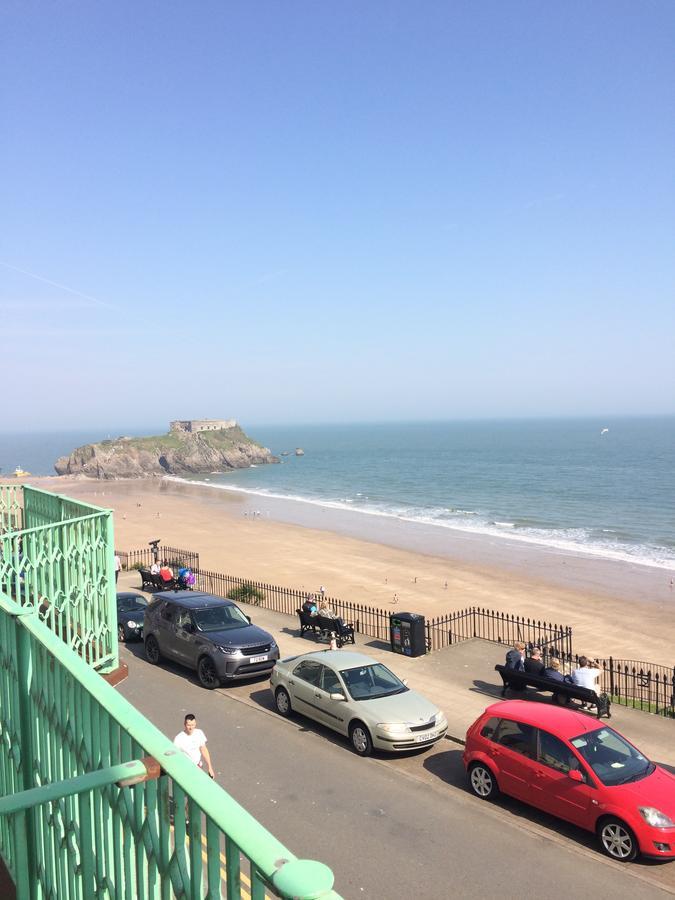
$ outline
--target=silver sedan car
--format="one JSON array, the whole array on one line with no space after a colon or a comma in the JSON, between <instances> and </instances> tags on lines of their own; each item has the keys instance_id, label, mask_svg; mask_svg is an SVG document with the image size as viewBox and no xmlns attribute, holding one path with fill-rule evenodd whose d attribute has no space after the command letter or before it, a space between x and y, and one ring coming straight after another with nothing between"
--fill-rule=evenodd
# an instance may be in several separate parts
<instances>
[{"instance_id":1,"label":"silver sedan car","mask_svg":"<svg viewBox=\"0 0 675 900\"><path fill-rule=\"evenodd\" d=\"M374 749L394 752L429 746L443 737L447 729L447 718L433 703L411 689L385 666L363 654L341 650L325 650L279 660L271 674L271 686L277 711L286 718L295 711L311 718L348 737L356 754L368 756Z\"/></svg>"}]
</instances>

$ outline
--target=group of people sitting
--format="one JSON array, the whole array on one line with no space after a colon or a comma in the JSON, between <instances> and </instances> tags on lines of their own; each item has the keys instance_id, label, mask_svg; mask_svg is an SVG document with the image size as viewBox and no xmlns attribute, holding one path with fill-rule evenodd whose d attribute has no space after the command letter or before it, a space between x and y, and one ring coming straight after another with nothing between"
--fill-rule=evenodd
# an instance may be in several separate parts
<instances>
[{"instance_id":1,"label":"group of people sitting","mask_svg":"<svg viewBox=\"0 0 675 900\"><path fill-rule=\"evenodd\" d=\"M526 645L521 642L516 642L513 649L506 654L506 668L522 671L535 675L539 675L555 681L564 682L597 691L597 684L603 670L599 660L583 656L578 657L578 666L569 674L563 674L561 661L556 657L552 657L546 666L542 660L542 651L540 647L533 646L528 657L526 653Z\"/></svg>"},{"instance_id":2,"label":"group of people sitting","mask_svg":"<svg viewBox=\"0 0 675 900\"><path fill-rule=\"evenodd\" d=\"M354 625L345 623L333 608L325 597L322 591L320 600L317 600L316 594L309 594L304 602L302 606L302 610L311 617L315 617L334 621L335 625L335 629L327 629L328 631L333 630L338 634L353 633L354 629Z\"/></svg>"},{"instance_id":3,"label":"group of people sitting","mask_svg":"<svg viewBox=\"0 0 675 900\"><path fill-rule=\"evenodd\" d=\"M311 616L320 616L327 618L337 619L338 616L324 596L318 601L315 594L309 594L303 604L302 609Z\"/></svg>"},{"instance_id":4,"label":"group of people sitting","mask_svg":"<svg viewBox=\"0 0 675 900\"><path fill-rule=\"evenodd\" d=\"M189 567L180 567L176 576L166 560L161 563L155 560L150 569L151 575L159 575L160 579L168 586L176 585L182 589L191 590L195 583L196 579L194 574Z\"/></svg>"}]
</instances>

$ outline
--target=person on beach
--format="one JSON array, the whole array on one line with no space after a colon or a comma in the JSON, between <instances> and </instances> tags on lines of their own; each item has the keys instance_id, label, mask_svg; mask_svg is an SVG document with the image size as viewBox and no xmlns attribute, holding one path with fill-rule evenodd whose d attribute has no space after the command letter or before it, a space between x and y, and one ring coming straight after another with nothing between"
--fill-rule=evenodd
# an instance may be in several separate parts
<instances>
[{"instance_id":1,"label":"person on beach","mask_svg":"<svg viewBox=\"0 0 675 900\"><path fill-rule=\"evenodd\" d=\"M517 671L524 671L525 651L525 644L519 641L514 643L514 648L509 651L506 655L505 665L507 669L513 669Z\"/></svg>"},{"instance_id":2,"label":"person on beach","mask_svg":"<svg viewBox=\"0 0 675 900\"><path fill-rule=\"evenodd\" d=\"M189 713L185 716L183 730L175 737L173 743L179 749L200 768L205 768L211 778L215 777L207 744L207 738L203 731L197 727L195 714Z\"/></svg>"},{"instance_id":3,"label":"person on beach","mask_svg":"<svg viewBox=\"0 0 675 900\"><path fill-rule=\"evenodd\" d=\"M531 651L531 655L524 660L524 668L525 672L535 675L543 675L545 668L541 658L542 654L541 648L537 647L533 647Z\"/></svg>"}]
</instances>

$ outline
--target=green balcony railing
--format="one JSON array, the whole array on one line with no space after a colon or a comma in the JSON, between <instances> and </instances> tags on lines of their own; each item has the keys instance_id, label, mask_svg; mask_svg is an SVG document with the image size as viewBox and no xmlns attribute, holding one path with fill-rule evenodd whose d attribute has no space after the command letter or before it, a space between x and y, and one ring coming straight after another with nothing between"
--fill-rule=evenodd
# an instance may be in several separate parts
<instances>
[{"instance_id":1,"label":"green balcony railing","mask_svg":"<svg viewBox=\"0 0 675 900\"><path fill-rule=\"evenodd\" d=\"M210 898L262 897L335 898L332 872L320 862L299 860L200 770L97 673L118 666L111 512L51 493L17 485L0 485L0 855L14 882L19 900L113 898Z\"/></svg>"},{"instance_id":2,"label":"green balcony railing","mask_svg":"<svg viewBox=\"0 0 675 900\"><path fill-rule=\"evenodd\" d=\"M118 666L118 655L113 558L114 550L112 512L52 493L21 485L0 485L0 591L23 607L33 608L52 631L96 669L106 671Z\"/></svg>"},{"instance_id":3,"label":"green balcony railing","mask_svg":"<svg viewBox=\"0 0 675 900\"><path fill-rule=\"evenodd\" d=\"M270 896L301 898L335 898L332 872L320 862L299 860L199 769L42 621L35 606L22 605L0 592L0 853L15 884L18 899L88 900L92 898L159 898L262 898Z\"/></svg>"}]
</instances>

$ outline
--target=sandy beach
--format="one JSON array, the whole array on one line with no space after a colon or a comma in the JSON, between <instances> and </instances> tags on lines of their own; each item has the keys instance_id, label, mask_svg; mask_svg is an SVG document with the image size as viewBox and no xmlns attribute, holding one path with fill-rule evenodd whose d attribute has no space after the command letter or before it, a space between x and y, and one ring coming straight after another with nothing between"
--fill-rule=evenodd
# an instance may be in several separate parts
<instances>
[{"instance_id":1,"label":"sandy beach","mask_svg":"<svg viewBox=\"0 0 675 900\"><path fill-rule=\"evenodd\" d=\"M406 522L313 507L301 503L269 499L166 480L97 482L85 479L55 478L29 479L32 485L72 496L114 511L116 546L122 550L142 548L157 537L165 544L199 552L202 568L259 581L315 591L322 585L330 596L387 609L407 610L434 616L474 605L573 627L575 651L672 665L675 631L673 573L666 570L551 550L513 541L439 530Z\"/></svg>"}]
</instances>

